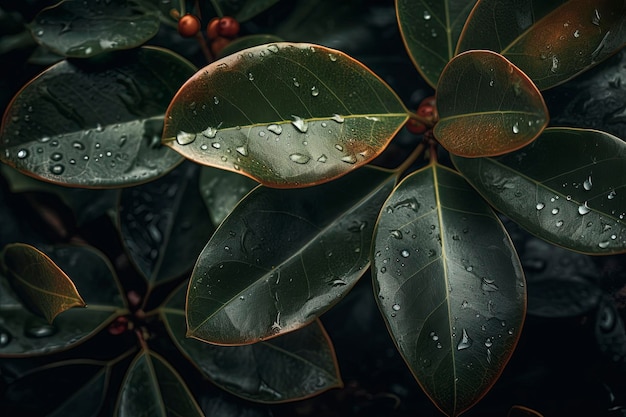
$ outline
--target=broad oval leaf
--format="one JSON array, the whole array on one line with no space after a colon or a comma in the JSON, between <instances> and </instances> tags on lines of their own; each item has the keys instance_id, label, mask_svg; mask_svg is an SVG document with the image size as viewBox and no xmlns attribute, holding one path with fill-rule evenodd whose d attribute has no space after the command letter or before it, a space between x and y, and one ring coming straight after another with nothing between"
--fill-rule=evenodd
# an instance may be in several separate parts
<instances>
[{"instance_id":1,"label":"broad oval leaf","mask_svg":"<svg viewBox=\"0 0 626 417\"><path fill-rule=\"evenodd\" d=\"M45 249L46 254L69 275L87 304L85 309L71 309L59 314L51 324L29 312L18 296L12 291L7 280L0 275L0 357L24 357L43 354L49 354L68 349L82 342L102 329L116 317L128 313L112 267L100 252L88 247L61 246Z\"/></svg>"},{"instance_id":2,"label":"broad oval leaf","mask_svg":"<svg viewBox=\"0 0 626 417\"><path fill-rule=\"evenodd\" d=\"M0 160L31 176L62 185L97 188L118 187L146 182L169 171L183 160L179 155L160 145L163 115L172 96L194 70L191 64L174 53L159 48L142 48L137 50L118 52L87 60L65 60L45 71L24 87L14 98L5 112L0 133Z\"/></svg>"},{"instance_id":3,"label":"broad oval leaf","mask_svg":"<svg viewBox=\"0 0 626 417\"><path fill-rule=\"evenodd\" d=\"M453 156L454 163L467 179L492 205L533 234L552 243L579 252L591 254L609 254L626 252L626 144L620 139L606 133L593 130L562 128L549 128L532 144L516 152L496 158L467 159ZM554 156L558 156L559 164L554 163Z\"/></svg>"},{"instance_id":4,"label":"broad oval leaf","mask_svg":"<svg viewBox=\"0 0 626 417\"><path fill-rule=\"evenodd\" d=\"M418 382L437 407L450 416L458 415L476 403L493 385L511 356L520 335L525 313L526 296L523 271L512 244L497 216L460 175L440 165L432 164L406 177L390 196L378 220L374 240L372 271L379 307L398 348Z\"/></svg>"},{"instance_id":5,"label":"broad oval leaf","mask_svg":"<svg viewBox=\"0 0 626 417\"><path fill-rule=\"evenodd\" d=\"M221 345L249 344L303 327L339 301L354 285L369 265L369 248L377 212L395 184L396 175L389 171L366 167L336 181L309 188L284 190L259 186L244 198L221 224L200 255L193 271L187 294L187 313L188 336Z\"/></svg>"},{"instance_id":6,"label":"broad oval leaf","mask_svg":"<svg viewBox=\"0 0 626 417\"><path fill-rule=\"evenodd\" d=\"M435 89L441 73L448 62L453 58L458 40L466 20L477 0L418 0L396 0L396 7L397 16L402 37L408 52L417 69L426 81Z\"/></svg>"},{"instance_id":7,"label":"broad oval leaf","mask_svg":"<svg viewBox=\"0 0 626 417\"><path fill-rule=\"evenodd\" d=\"M332 344L321 323L317 320L302 329L270 340L243 346L215 346L185 336L186 323L184 314L185 292L181 287L160 311L170 335L183 354L213 382L224 389L246 399L259 402L273 403L297 400L313 396L332 388L342 386L337 362Z\"/></svg>"},{"instance_id":8,"label":"broad oval leaf","mask_svg":"<svg viewBox=\"0 0 626 417\"><path fill-rule=\"evenodd\" d=\"M135 0L119 0L97 1L65 0L40 12L29 26L36 41L58 54L69 57L77 57L81 58L93 56L103 52L121 49L127 49L139 46L151 38L157 33L160 24L158 10L148 2Z\"/></svg>"},{"instance_id":9,"label":"broad oval leaf","mask_svg":"<svg viewBox=\"0 0 626 417\"><path fill-rule=\"evenodd\" d=\"M131 259L146 280L149 288L174 279L191 270L206 242L206 238L214 231L214 227L200 196L199 185L199 166L191 163L184 163L167 175L155 181L135 187L127 188L121 191L119 205L119 227L123 243Z\"/></svg>"},{"instance_id":10,"label":"broad oval leaf","mask_svg":"<svg viewBox=\"0 0 626 417\"><path fill-rule=\"evenodd\" d=\"M121 387L115 412L115 417L132 417L141 416L166 417L170 416L205 417L189 389L174 368L161 356L150 350L141 350L128 368Z\"/></svg>"},{"instance_id":11,"label":"broad oval leaf","mask_svg":"<svg viewBox=\"0 0 626 417\"><path fill-rule=\"evenodd\" d=\"M202 167L199 180L200 191L203 200L208 210L213 223L216 227L222 222L236 205L246 194L259 185L257 182L245 176L240 175L233 172L210 167Z\"/></svg>"},{"instance_id":12,"label":"broad oval leaf","mask_svg":"<svg viewBox=\"0 0 626 417\"><path fill-rule=\"evenodd\" d=\"M244 174L268 186L283 188L303 187L337 178L372 160L381 152L408 118L407 112L397 95L379 78L360 63L341 52L320 46L308 44L277 43L250 48L215 62L196 73L177 93L166 114L163 142L186 157L200 163Z\"/></svg>"},{"instance_id":13,"label":"broad oval leaf","mask_svg":"<svg viewBox=\"0 0 626 417\"><path fill-rule=\"evenodd\" d=\"M0 263L15 291L31 306L51 323L57 315L73 307L84 307L85 303L71 280L47 255L31 245L16 243L5 246L1 253Z\"/></svg>"},{"instance_id":14,"label":"broad oval leaf","mask_svg":"<svg viewBox=\"0 0 626 417\"><path fill-rule=\"evenodd\" d=\"M500 55L489 51L469 51L454 58L444 70L439 81L437 92L437 108L441 119L435 126L434 133L438 141L451 153L468 157L490 156L503 154L520 148L531 142L538 136L548 123L548 111L541 94L530 80L516 67Z\"/></svg>"},{"instance_id":15,"label":"broad oval leaf","mask_svg":"<svg viewBox=\"0 0 626 417\"><path fill-rule=\"evenodd\" d=\"M487 49L501 53L527 74L540 89L546 89L564 82L600 62L623 47L626 42L626 27L623 22L626 11L626 4L621 0L522 0L514 2L499 0L480 0L476 5L467 22L459 41L458 52L474 49Z\"/></svg>"}]
</instances>

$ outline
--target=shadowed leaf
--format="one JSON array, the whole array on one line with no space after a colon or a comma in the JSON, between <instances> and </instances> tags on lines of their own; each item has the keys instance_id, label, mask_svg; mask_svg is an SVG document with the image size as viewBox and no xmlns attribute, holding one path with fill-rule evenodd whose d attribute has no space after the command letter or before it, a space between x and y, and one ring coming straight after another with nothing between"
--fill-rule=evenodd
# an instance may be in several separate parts
<instances>
[{"instance_id":1,"label":"shadowed leaf","mask_svg":"<svg viewBox=\"0 0 626 417\"><path fill-rule=\"evenodd\" d=\"M303 187L335 179L369 162L381 152L408 118L405 108L395 93L379 78L363 65L341 52L320 46L308 44L277 43L248 49L215 62L196 73L177 93L166 114L163 142L186 157L199 163L241 173L269 186L280 188Z\"/></svg>"},{"instance_id":2,"label":"shadowed leaf","mask_svg":"<svg viewBox=\"0 0 626 417\"><path fill-rule=\"evenodd\" d=\"M455 57L443 71L437 91L437 108L441 119L435 126L434 133L439 142L451 153L468 157L490 156L502 154L521 148L535 139L548 123L548 111L540 93L530 80L517 68L501 56L489 51L470 51Z\"/></svg>"},{"instance_id":3,"label":"shadowed leaf","mask_svg":"<svg viewBox=\"0 0 626 417\"><path fill-rule=\"evenodd\" d=\"M623 47L626 42L626 26L623 19L626 14L626 4L621 0L518 0L514 2L499 0L481 0L477 4L470 16L459 41L458 52L474 49L488 49L502 54L528 75L540 89L546 89L562 83L600 62Z\"/></svg>"},{"instance_id":4,"label":"shadowed leaf","mask_svg":"<svg viewBox=\"0 0 626 417\"><path fill-rule=\"evenodd\" d=\"M309 397L342 385L332 343L318 319L300 330L270 340L244 346L217 346L202 342L185 336L186 325L184 313L185 291L181 287L161 310L162 317L172 338L182 352L214 383L238 396L257 402L279 402L292 401Z\"/></svg>"},{"instance_id":5,"label":"shadowed leaf","mask_svg":"<svg viewBox=\"0 0 626 417\"><path fill-rule=\"evenodd\" d=\"M622 253L626 251L626 144L620 139L601 131L567 128L549 128L532 144L516 152L496 158L467 159L453 156L454 163L467 179L492 205L533 234L554 244L576 251L591 254L605 254ZM558 165L553 162L556 156L559 161Z\"/></svg>"},{"instance_id":6,"label":"shadowed leaf","mask_svg":"<svg viewBox=\"0 0 626 417\"><path fill-rule=\"evenodd\" d=\"M86 60L62 61L42 73L23 88L15 97L5 112L0 133L0 160L31 176L66 186L109 188L142 183L164 174L181 162L180 156L160 144L164 111L174 93L195 70L191 64L174 53L155 48L144 48L136 50L119 52Z\"/></svg>"},{"instance_id":7,"label":"shadowed leaf","mask_svg":"<svg viewBox=\"0 0 626 417\"><path fill-rule=\"evenodd\" d=\"M200 175L200 191L204 202L208 210L214 225L217 227L244 196L259 184L255 181L247 177L228 171L210 167L202 167Z\"/></svg>"},{"instance_id":8,"label":"shadowed leaf","mask_svg":"<svg viewBox=\"0 0 626 417\"><path fill-rule=\"evenodd\" d=\"M354 285L369 265L369 250L374 223L379 209L395 183L396 176L393 172L365 167L341 179L315 187L286 190L258 187L245 197L222 223L202 252L193 271L187 294L187 320L189 336L217 344L231 345L252 343L303 327L339 301Z\"/></svg>"},{"instance_id":9,"label":"shadowed leaf","mask_svg":"<svg viewBox=\"0 0 626 417\"><path fill-rule=\"evenodd\" d=\"M218 6L224 16L231 16L235 17L237 21L242 22L246 21L256 16L280 1L281 0L241 0L237 1L227 0L212 0L211 3Z\"/></svg>"},{"instance_id":10,"label":"shadowed leaf","mask_svg":"<svg viewBox=\"0 0 626 417\"><path fill-rule=\"evenodd\" d=\"M457 42L466 19L477 0L396 0L396 8L399 25L406 48L417 69L424 78L433 88L437 85L439 77L445 66L455 54Z\"/></svg>"},{"instance_id":11,"label":"shadowed leaf","mask_svg":"<svg viewBox=\"0 0 626 417\"><path fill-rule=\"evenodd\" d=\"M84 307L85 303L71 280L47 255L30 245L17 243L5 246L1 253L2 257L1 261L3 269L6 273L13 287L27 303L31 305L51 323L58 314L73 307Z\"/></svg>"},{"instance_id":12,"label":"shadowed leaf","mask_svg":"<svg viewBox=\"0 0 626 417\"><path fill-rule=\"evenodd\" d=\"M450 416L457 416L481 399L496 381L512 353L520 335L525 313L526 294L522 268L512 244L497 216L460 175L437 164L432 164L410 175L401 182L388 199L377 223L374 241L372 272L379 307L398 348L418 382L437 407Z\"/></svg>"}]
</instances>

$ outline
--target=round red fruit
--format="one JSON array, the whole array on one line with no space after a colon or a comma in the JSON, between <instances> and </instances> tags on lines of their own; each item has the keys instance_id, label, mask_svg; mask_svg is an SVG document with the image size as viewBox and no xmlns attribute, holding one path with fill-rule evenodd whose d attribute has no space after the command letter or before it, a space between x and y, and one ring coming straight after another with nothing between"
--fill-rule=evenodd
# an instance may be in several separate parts
<instances>
[{"instance_id":1,"label":"round red fruit","mask_svg":"<svg viewBox=\"0 0 626 417\"><path fill-rule=\"evenodd\" d=\"M196 35L200 29L201 25L199 18L197 16L190 14L186 14L180 18L178 22L178 31L181 36L186 37L192 37Z\"/></svg>"},{"instance_id":2,"label":"round red fruit","mask_svg":"<svg viewBox=\"0 0 626 417\"><path fill-rule=\"evenodd\" d=\"M226 38L221 36L219 36L211 41L211 50L213 54L213 55L217 57L224 48L225 47L231 42L231 39Z\"/></svg>"},{"instance_id":3,"label":"round red fruit","mask_svg":"<svg viewBox=\"0 0 626 417\"><path fill-rule=\"evenodd\" d=\"M220 18L216 17L215 17L214 18L210 20L207 26L207 36L209 40L213 40L218 38L219 34L219 26Z\"/></svg>"},{"instance_id":4,"label":"round red fruit","mask_svg":"<svg viewBox=\"0 0 626 417\"><path fill-rule=\"evenodd\" d=\"M234 18L229 16L224 16L219 21L218 31L220 36L233 38L237 36L239 32L240 28L239 22Z\"/></svg>"},{"instance_id":5,"label":"round red fruit","mask_svg":"<svg viewBox=\"0 0 626 417\"><path fill-rule=\"evenodd\" d=\"M406 123L406 127L408 131L414 134L423 134L427 129L425 125L417 120L413 119L411 119Z\"/></svg>"},{"instance_id":6,"label":"round red fruit","mask_svg":"<svg viewBox=\"0 0 626 417\"><path fill-rule=\"evenodd\" d=\"M429 118L430 118L434 115L435 109L432 105L420 105L417 111L417 114L422 117Z\"/></svg>"}]
</instances>

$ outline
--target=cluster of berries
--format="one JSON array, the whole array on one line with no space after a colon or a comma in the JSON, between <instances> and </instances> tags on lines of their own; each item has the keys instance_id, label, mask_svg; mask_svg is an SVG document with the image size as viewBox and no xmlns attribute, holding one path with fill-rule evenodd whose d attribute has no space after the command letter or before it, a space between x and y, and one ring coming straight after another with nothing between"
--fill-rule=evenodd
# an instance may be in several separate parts
<instances>
[{"instance_id":1,"label":"cluster of berries","mask_svg":"<svg viewBox=\"0 0 626 417\"><path fill-rule=\"evenodd\" d=\"M206 34L210 44L212 53L216 55L239 34L240 26L239 22L235 18L228 16L222 17L215 17L208 22L206 29ZM201 26L201 22L199 17L189 13L182 16L178 21L178 31L181 36L186 37L194 37L200 32Z\"/></svg>"},{"instance_id":2,"label":"cluster of berries","mask_svg":"<svg viewBox=\"0 0 626 417\"><path fill-rule=\"evenodd\" d=\"M408 131L414 134L422 134L432 127L438 118L438 114L436 108L435 97L428 97L422 100L416 112L418 116L431 122L427 125L416 119L411 119L407 122L406 127Z\"/></svg>"}]
</instances>

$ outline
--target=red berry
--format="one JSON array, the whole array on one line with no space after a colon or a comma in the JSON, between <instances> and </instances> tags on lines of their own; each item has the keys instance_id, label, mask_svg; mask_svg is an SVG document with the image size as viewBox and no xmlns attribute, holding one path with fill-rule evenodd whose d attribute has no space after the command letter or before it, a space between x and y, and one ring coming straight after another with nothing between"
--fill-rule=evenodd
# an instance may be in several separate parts
<instances>
[{"instance_id":1,"label":"red berry","mask_svg":"<svg viewBox=\"0 0 626 417\"><path fill-rule=\"evenodd\" d=\"M427 105L434 107L436 106L436 100L434 96L430 96L425 98L421 101L420 106Z\"/></svg>"},{"instance_id":2,"label":"red berry","mask_svg":"<svg viewBox=\"0 0 626 417\"><path fill-rule=\"evenodd\" d=\"M219 26L220 18L216 17L214 17L214 18L210 20L207 26L206 33L207 31L207 36L209 40L213 40L217 38L219 35Z\"/></svg>"},{"instance_id":3,"label":"red berry","mask_svg":"<svg viewBox=\"0 0 626 417\"><path fill-rule=\"evenodd\" d=\"M221 36L219 36L211 41L211 50L213 54L213 55L217 57L224 48L225 47L231 42L231 39L226 38Z\"/></svg>"},{"instance_id":4,"label":"red berry","mask_svg":"<svg viewBox=\"0 0 626 417\"><path fill-rule=\"evenodd\" d=\"M435 109L432 105L420 105L417 110L417 114L422 117L426 118L430 118L434 115Z\"/></svg>"},{"instance_id":5,"label":"red berry","mask_svg":"<svg viewBox=\"0 0 626 417\"><path fill-rule=\"evenodd\" d=\"M200 29L201 25L199 18L197 16L190 14L186 14L180 18L178 22L178 31L181 36L186 37L192 37L196 35Z\"/></svg>"},{"instance_id":6,"label":"red berry","mask_svg":"<svg viewBox=\"0 0 626 417\"><path fill-rule=\"evenodd\" d=\"M108 327L108 332L112 335L119 335L127 331L129 327L129 323L127 318L123 316L120 316L115 319Z\"/></svg>"},{"instance_id":7,"label":"red berry","mask_svg":"<svg viewBox=\"0 0 626 417\"><path fill-rule=\"evenodd\" d=\"M417 120L413 119L408 119L410 120L406 123L406 127L408 131L414 134L420 134L424 133L427 129L425 125Z\"/></svg>"},{"instance_id":8,"label":"red berry","mask_svg":"<svg viewBox=\"0 0 626 417\"><path fill-rule=\"evenodd\" d=\"M220 36L228 37L232 38L237 36L239 32L240 26L239 22L233 17L226 16L219 19L218 32Z\"/></svg>"}]
</instances>

